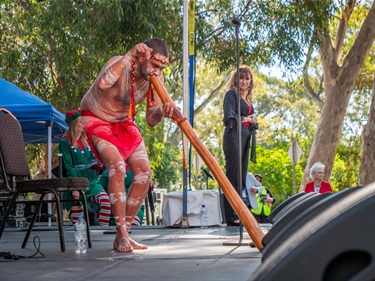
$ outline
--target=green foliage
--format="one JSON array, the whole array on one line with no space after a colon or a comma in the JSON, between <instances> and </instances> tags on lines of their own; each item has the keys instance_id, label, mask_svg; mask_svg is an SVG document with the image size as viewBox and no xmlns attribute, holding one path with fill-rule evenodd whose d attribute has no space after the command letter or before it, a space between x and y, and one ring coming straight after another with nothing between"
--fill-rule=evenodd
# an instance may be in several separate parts
<instances>
[{"instance_id":1,"label":"green foliage","mask_svg":"<svg viewBox=\"0 0 375 281\"><path fill-rule=\"evenodd\" d=\"M79 107L80 101L110 56L125 54L133 45L151 37L160 37L166 41L170 50L170 65L164 72L168 91L178 105L182 99L182 1L147 0L133 1L129 0L27 1L2 0L0 4L0 76L21 88L53 104L59 111L64 112ZM196 96L196 108L210 96L235 64L235 28L231 21L234 16L239 18L241 25L239 29L241 63L250 65L254 70L261 65L283 65L289 73L300 69L308 46L312 41L314 50L319 50L318 32L330 31L332 36L338 27L332 21L338 10L339 1L284 0L248 1L205 0L196 2L196 53L197 57ZM259 118L260 128L257 135L258 143L258 164L249 168L264 176L266 186L270 187L278 201L292 194L292 165L287 154L293 135L304 152L297 166L297 183L306 164L320 115L320 106L306 95L301 77L290 83L256 73L256 86L254 96L254 105ZM367 119L369 107L368 103L374 70L374 49L368 57L357 84L345 122L332 175L331 184L337 189L355 185L358 172L360 147L359 136L360 125ZM137 119L147 145L154 179L158 186L172 189L175 184L181 181L182 159L180 146L170 144L169 139L177 126L167 119L154 128L149 128L144 121L144 104L138 108ZM224 86L195 116L194 129L223 169L224 161L222 149L223 123L222 101L226 90ZM347 53L366 14L368 1L361 1L359 8L351 19L343 54ZM320 60L314 58L310 65L314 68L309 72L313 88L322 90ZM41 164L41 146L29 147L31 164L35 167ZM205 184L205 176L196 170L198 186ZM215 188L216 182L209 179L209 188Z\"/></svg>"},{"instance_id":2,"label":"green foliage","mask_svg":"<svg viewBox=\"0 0 375 281\"><path fill-rule=\"evenodd\" d=\"M270 189L276 201L276 205L283 201L288 197L293 195L293 174L292 163L287 151L287 149L283 149L277 148L269 149L262 146L257 146L257 163L255 164L251 162L249 164L249 171L255 174L261 174L263 178L263 182L262 184ZM303 174L303 170L300 165L296 165L296 178L297 184L302 178ZM298 193L298 186L297 191Z\"/></svg>"},{"instance_id":3,"label":"green foliage","mask_svg":"<svg viewBox=\"0 0 375 281\"><path fill-rule=\"evenodd\" d=\"M307 0L299 1L281 1L277 0L265 1L241 1L237 3L226 1L210 1L197 2L197 16L196 21L197 35L197 48L202 51L203 59L216 64L220 71L225 71L229 65L235 65L235 56L233 52L235 45L234 26L231 22L232 18L237 17L241 22L240 31L240 45L242 62L253 66L261 64L273 65L281 63L289 69L298 66L304 56L306 47L314 38L316 47L319 42L315 39L314 29L326 30L334 8L333 1L311 1Z\"/></svg>"},{"instance_id":4,"label":"green foliage","mask_svg":"<svg viewBox=\"0 0 375 281\"><path fill-rule=\"evenodd\" d=\"M40 157L36 157L33 155L40 155L42 150L42 145L33 145L27 144L25 147L28 158L28 161L30 169L32 175L35 175L38 169L38 167L41 167L42 163L42 158Z\"/></svg>"},{"instance_id":5,"label":"green foliage","mask_svg":"<svg viewBox=\"0 0 375 281\"><path fill-rule=\"evenodd\" d=\"M175 24L180 19L176 18L176 5L171 5L163 1L121 1L117 0L107 1L65 1L24 2L2 1L0 32L1 36L0 59L0 69L2 77L16 84L21 88L40 97L48 102L52 102L57 109L63 112L79 107L80 101L98 74L105 62L113 55L123 54L134 45L145 40L150 37L162 37L168 42L175 42L164 30L169 30L170 16ZM172 59L175 46L171 43ZM180 25L176 25L176 32L180 29ZM171 33L175 37L179 33Z\"/></svg>"},{"instance_id":6,"label":"green foliage","mask_svg":"<svg viewBox=\"0 0 375 281\"><path fill-rule=\"evenodd\" d=\"M159 158L157 162L155 160L152 156L150 160L151 161L153 173L153 178L155 183L158 188L165 188L170 191L176 189L175 185L181 182L182 166L182 159L180 151L171 146L166 144L163 149L162 153Z\"/></svg>"},{"instance_id":7,"label":"green foliage","mask_svg":"<svg viewBox=\"0 0 375 281\"><path fill-rule=\"evenodd\" d=\"M165 139L163 125L164 122L171 122L168 120L163 120L161 123L154 127L149 127L146 122L145 113L146 104L142 103L137 107L135 121L140 128L148 151L151 169L153 173L152 178L157 188L166 188L167 190L171 190L173 185L176 184L178 177L179 179L178 164L182 170L181 161L178 160L178 156L179 151L165 143Z\"/></svg>"},{"instance_id":8,"label":"green foliage","mask_svg":"<svg viewBox=\"0 0 375 281\"><path fill-rule=\"evenodd\" d=\"M333 188L334 188L335 192L344 188L349 188L357 185L358 181L358 177L360 164L360 157L361 152L360 137L347 137L343 135L340 142L335 159L334 165L330 181Z\"/></svg>"}]
</instances>

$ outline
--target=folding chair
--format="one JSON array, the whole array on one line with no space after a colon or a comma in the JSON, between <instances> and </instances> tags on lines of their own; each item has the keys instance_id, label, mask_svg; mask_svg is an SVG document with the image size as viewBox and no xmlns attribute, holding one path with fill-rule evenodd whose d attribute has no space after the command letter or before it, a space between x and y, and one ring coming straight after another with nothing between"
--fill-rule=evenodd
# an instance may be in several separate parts
<instances>
[{"instance_id":1,"label":"folding chair","mask_svg":"<svg viewBox=\"0 0 375 281\"><path fill-rule=\"evenodd\" d=\"M92 247L89 223L88 211L84 193L89 185L88 179L84 178L66 178L40 179L32 180L28 164L21 127L17 119L6 109L0 108L0 165L2 184L11 196L6 205L0 228L0 239L3 233L11 212L20 203L35 203L36 207L22 245L24 249L27 243L42 203L50 202L55 202L57 209L57 220L60 238L61 251L65 252L65 245L63 223L62 200L59 198L62 192L80 191L80 199L68 201L77 201L81 202L84 208L84 213L87 224L87 236L89 249ZM39 201L17 201L18 196L25 193L36 193L41 195ZM46 194L53 194L54 199L50 200L43 200Z\"/></svg>"}]
</instances>

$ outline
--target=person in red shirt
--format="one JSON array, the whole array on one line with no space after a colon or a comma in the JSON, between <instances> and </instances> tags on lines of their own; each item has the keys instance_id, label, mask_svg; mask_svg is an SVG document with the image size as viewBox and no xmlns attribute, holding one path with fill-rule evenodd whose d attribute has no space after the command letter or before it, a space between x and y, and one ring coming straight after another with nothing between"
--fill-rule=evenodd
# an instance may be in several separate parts
<instances>
[{"instance_id":1,"label":"person in red shirt","mask_svg":"<svg viewBox=\"0 0 375 281\"><path fill-rule=\"evenodd\" d=\"M317 193L333 192L332 188L329 182L323 180L324 175L325 165L320 162L316 162L310 169L310 176L313 180L313 181L306 184L304 191L307 192L319 192Z\"/></svg>"}]
</instances>

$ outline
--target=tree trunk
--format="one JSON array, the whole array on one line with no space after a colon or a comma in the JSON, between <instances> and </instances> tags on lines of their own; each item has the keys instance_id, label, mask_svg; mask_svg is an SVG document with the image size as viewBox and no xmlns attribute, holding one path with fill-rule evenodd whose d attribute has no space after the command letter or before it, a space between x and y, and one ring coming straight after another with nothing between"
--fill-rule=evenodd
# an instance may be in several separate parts
<instances>
[{"instance_id":1,"label":"tree trunk","mask_svg":"<svg viewBox=\"0 0 375 281\"><path fill-rule=\"evenodd\" d=\"M369 116L367 124L365 125L361 136L362 150L361 159L359 180L358 184L362 184L365 185L371 183L375 181L375 120L375 75L374 77L372 91L372 97Z\"/></svg>"},{"instance_id":2,"label":"tree trunk","mask_svg":"<svg viewBox=\"0 0 375 281\"><path fill-rule=\"evenodd\" d=\"M322 48L321 52L325 91L326 96L317 130L305 169L305 173L300 188L300 192L309 180L309 171L312 165L316 162L321 162L326 165L324 180L329 180L332 170L337 149L339 136L340 135L344 119L351 93L354 87L361 68L370 50L375 39L375 3L374 1L353 45L344 60L342 66L338 66L338 58L336 46L332 46L331 38L327 35L323 35ZM335 44L340 46L340 43Z\"/></svg>"},{"instance_id":3,"label":"tree trunk","mask_svg":"<svg viewBox=\"0 0 375 281\"><path fill-rule=\"evenodd\" d=\"M346 84L346 77L342 77L338 79L331 78L330 84L335 84L330 87L326 87L326 99L323 106L322 112L315 137L310 152L305 171L305 175L300 190L303 190L304 187L309 180L309 171L312 165L316 162L321 162L326 166L325 173L325 180L328 180L331 174L339 139L350 96L355 81Z\"/></svg>"}]
</instances>

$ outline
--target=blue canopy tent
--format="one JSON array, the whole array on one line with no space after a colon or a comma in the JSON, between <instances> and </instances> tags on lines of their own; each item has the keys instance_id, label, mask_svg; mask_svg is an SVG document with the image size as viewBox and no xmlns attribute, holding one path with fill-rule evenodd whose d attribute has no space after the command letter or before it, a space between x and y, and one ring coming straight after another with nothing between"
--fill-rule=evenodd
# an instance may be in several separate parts
<instances>
[{"instance_id":1,"label":"blue canopy tent","mask_svg":"<svg viewBox=\"0 0 375 281\"><path fill-rule=\"evenodd\" d=\"M52 178L52 143L58 143L68 126L65 121L65 116L54 108L52 105L35 96L20 89L13 84L0 78L0 108L4 108L11 112L18 120L21 125L25 143L48 143L48 178ZM48 207L48 213L51 213L51 205L49 202ZM49 227L51 224L51 220L49 217L48 223Z\"/></svg>"},{"instance_id":2,"label":"blue canopy tent","mask_svg":"<svg viewBox=\"0 0 375 281\"><path fill-rule=\"evenodd\" d=\"M65 116L54 108L52 105L35 96L20 89L15 85L0 78L0 107L7 109L17 118L21 125L25 143L55 143L59 141L67 128L67 124L65 122Z\"/></svg>"}]
</instances>

